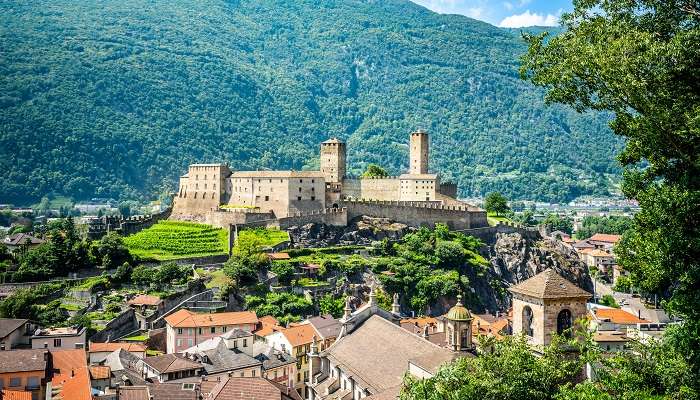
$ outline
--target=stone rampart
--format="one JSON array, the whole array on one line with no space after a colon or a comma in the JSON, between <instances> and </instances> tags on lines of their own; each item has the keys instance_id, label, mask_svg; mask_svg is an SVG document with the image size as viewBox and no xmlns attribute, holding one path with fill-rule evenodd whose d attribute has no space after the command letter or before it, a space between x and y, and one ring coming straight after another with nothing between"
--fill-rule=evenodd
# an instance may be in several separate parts
<instances>
[{"instance_id":1,"label":"stone rampart","mask_svg":"<svg viewBox=\"0 0 700 400\"><path fill-rule=\"evenodd\" d=\"M213 210L205 214L204 222L215 227L226 228L231 225L239 225L259 221L274 219L275 217L274 213L270 212L264 212L257 210L250 209L234 210L219 209L217 210Z\"/></svg>"},{"instance_id":2,"label":"stone rampart","mask_svg":"<svg viewBox=\"0 0 700 400\"><path fill-rule=\"evenodd\" d=\"M89 339L93 342L106 342L115 340L129 333L139 329L137 318L133 309L128 309L120 314L115 318L108 322L103 330L97 332Z\"/></svg>"},{"instance_id":3,"label":"stone rampart","mask_svg":"<svg viewBox=\"0 0 700 400\"><path fill-rule=\"evenodd\" d=\"M434 227L436 223L443 223L453 230L462 230L486 226L486 215L485 211L469 206L443 205L439 201L429 202L415 202L352 200L341 201L342 206L347 208L347 216L348 220L365 215L374 217L385 218L414 227Z\"/></svg>"},{"instance_id":4,"label":"stone rampart","mask_svg":"<svg viewBox=\"0 0 700 400\"><path fill-rule=\"evenodd\" d=\"M116 232L123 236L131 235L148 228L152 226L159 221L167 219L171 216L172 209L169 208L159 213L150 215L141 215L129 217L115 216L104 216L86 223L87 228L86 235L90 240L99 240L105 235L110 232Z\"/></svg>"}]
</instances>

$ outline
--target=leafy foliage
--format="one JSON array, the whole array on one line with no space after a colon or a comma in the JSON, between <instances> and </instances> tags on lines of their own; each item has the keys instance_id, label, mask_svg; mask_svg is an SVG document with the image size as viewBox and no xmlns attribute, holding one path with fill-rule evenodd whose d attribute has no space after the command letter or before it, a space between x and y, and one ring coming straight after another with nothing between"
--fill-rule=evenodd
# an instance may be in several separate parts
<instances>
[{"instance_id":1,"label":"leafy foliage","mask_svg":"<svg viewBox=\"0 0 700 400\"><path fill-rule=\"evenodd\" d=\"M565 216L561 216L557 214L549 213L541 222L542 225L546 225L550 227L551 231L561 231L566 233L571 234L573 230L573 221L569 218Z\"/></svg>"},{"instance_id":2,"label":"leafy foliage","mask_svg":"<svg viewBox=\"0 0 700 400\"><path fill-rule=\"evenodd\" d=\"M627 144L618 158L625 168L622 190L625 195L638 201L642 211L635 215L633 226L617 245L618 263L630 272L631 282L645 293L662 295L665 309L684 319L685 340L677 342L686 348L680 352L690 358L700 383L700 266L700 232L698 228L700 208L700 87L697 77L700 73L700 7L696 1L672 0L588 0L576 2L574 11L561 17L566 31L555 37L545 35L529 36L529 52L523 59L521 74L536 84L549 87L547 100L567 104L578 110L607 110L615 115L610 125L615 133L625 138Z\"/></svg>"},{"instance_id":3,"label":"leafy foliage","mask_svg":"<svg viewBox=\"0 0 700 400\"><path fill-rule=\"evenodd\" d=\"M331 314L335 318L339 318L343 315L345 302L345 299L341 297L336 299L332 295L328 294L322 297L319 301L320 314L323 315Z\"/></svg>"},{"instance_id":4,"label":"leafy foliage","mask_svg":"<svg viewBox=\"0 0 700 400\"><path fill-rule=\"evenodd\" d=\"M407 135L418 126L431 132L432 168L460 185L463 196L499 191L508 197L561 201L583 194L607 193L607 174L619 172L610 155L622 145L607 129L607 115L579 115L560 106L543 106L542 91L517 78L517 57L526 50L517 33L460 16L435 14L406 0L389 0L380 2L287 0L117 1L7 1L0 4L0 25L4 26L2 68L4 78L0 83L0 168L0 202L31 203L52 192L83 200L93 197L142 198L173 190L177 177L193 162L228 161L234 169L298 169L318 163L318 143L333 135L350 141L350 172L358 176L369 162L385 166L392 175L406 170L408 163Z\"/></svg>"},{"instance_id":5,"label":"leafy foliage","mask_svg":"<svg viewBox=\"0 0 700 400\"><path fill-rule=\"evenodd\" d=\"M385 248L385 258L374 267L375 272L387 271L391 274L379 274L380 279L388 294L400 293L403 301L407 302L413 310L420 314L424 313L429 305L433 303L441 297L455 297L459 292L466 293L469 286L469 274L482 274L487 261L477 252L482 243L472 237L448 230L446 226L438 224L434 231L423 228L402 238L401 242L396 244L390 249Z\"/></svg>"},{"instance_id":6,"label":"leafy foliage","mask_svg":"<svg viewBox=\"0 0 700 400\"><path fill-rule=\"evenodd\" d=\"M281 293L267 293L264 297L249 295L245 297L245 302L247 309L256 311L257 315L273 315L283 326L290 322L297 322L313 312L313 305L304 296L283 292Z\"/></svg>"},{"instance_id":7,"label":"leafy foliage","mask_svg":"<svg viewBox=\"0 0 700 400\"><path fill-rule=\"evenodd\" d=\"M158 222L151 227L124 238L124 242L132 254L139 257L150 259L165 260L206 255L221 254L225 253L227 246L227 232L219 228L214 228L208 225L187 222L163 220Z\"/></svg>"},{"instance_id":8,"label":"leafy foliage","mask_svg":"<svg viewBox=\"0 0 700 400\"><path fill-rule=\"evenodd\" d=\"M389 176L388 172L380 166L375 164L368 164L365 171L361 175L362 178L384 178Z\"/></svg>"},{"instance_id":9,"label":"leafy foliage","mask_svg":"<svg viewBox=\"0 0 700 400\"><path fill-rule=\"evenodd\" d=\"M506 213L509 209L506 198L502 194L498 192L491 192L486 196L484 206L487 212L496 214L496 216Z\"/></svg>"}]
</instances>

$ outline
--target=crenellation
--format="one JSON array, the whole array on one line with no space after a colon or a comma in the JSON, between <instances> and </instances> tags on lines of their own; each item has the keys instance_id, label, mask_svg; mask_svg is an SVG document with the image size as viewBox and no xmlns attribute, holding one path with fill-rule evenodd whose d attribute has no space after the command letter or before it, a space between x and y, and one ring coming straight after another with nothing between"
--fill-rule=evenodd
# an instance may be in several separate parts
<instances>
[{"instance_id":1,"label":"crenellation","mask_svg":"<svg viewBox=\"0 0 700 400\"><path fill-rule=\"evenodd\" d=\"M322 143L320 151L321 167L319 171L231 171L226 164L193 164L189 166L188 172L180 177L180 186L175 198L172 217L176 219L203 221L224 227L228 224L241 224L257 222L267 219L312 218L342 214L354 215L358 207L369 213L399 221L412 214L416 219L415 226L432 226L439 222L463 230L487 225L484 211L456 200L456 185L451 183L441 184L438 175L429 173L428 166L429 135L419 130L410 134L410 167L408 173L390 177L349 178L346 174L346 145L341 139L333 138ZM347 211L337 210L344 204L351 205ZM258 214L255 218L247 217Z\"/></svg>"}]
</instances>

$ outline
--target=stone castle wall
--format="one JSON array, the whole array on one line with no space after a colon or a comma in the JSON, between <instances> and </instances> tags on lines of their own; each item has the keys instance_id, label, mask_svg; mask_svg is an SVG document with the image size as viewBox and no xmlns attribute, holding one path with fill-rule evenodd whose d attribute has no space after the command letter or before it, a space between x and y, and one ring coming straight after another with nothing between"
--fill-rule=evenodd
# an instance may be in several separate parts
<instances>
[{"instance_id":1,"label":"stone castle wall","mask_svg":"<svg viewBox=\"0 0 700 400\"><path fill-rule=\"evenodd\" d=\"M351 198L362 198L385 201L398 200L400 192L400 181L398 177L389 177L385 178L346 179L342 181L342 188L343 196Z\"/></svg>"},{"instance_id":2,"label":"stone castle wall","mask_svg":"<svg viewBox=\"0 0 700 400\"><path fill-rule=\"evenodd\" d=\"M350 201L341 201L341 206L346 207L349 220L363 215L382 218L386 218L414 227L434 227L436 223L443 223L453 230L461 230L481 227L487 225L485 211L464 206L444 206L437 202L409 202L387 201L368 201L364 200Z\"/></svg>"}]
</instances>

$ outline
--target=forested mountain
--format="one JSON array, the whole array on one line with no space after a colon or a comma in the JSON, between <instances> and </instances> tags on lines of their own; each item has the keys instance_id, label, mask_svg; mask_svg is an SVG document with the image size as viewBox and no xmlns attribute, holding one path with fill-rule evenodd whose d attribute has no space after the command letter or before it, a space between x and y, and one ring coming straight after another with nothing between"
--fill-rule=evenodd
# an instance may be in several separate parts
<instances>
[{"instance_id":1,"label":"forested mountain","mask_svg":"<svg viewBox=\"0 0 700 400\"><path fill-rule=\"evenodd\" d=\"M379 164L396 174L408 168L408 132L419 127L432 133L432 169L459 183L462 195L478 195L497 189L509 197L561 201L581 195L606 192L607 174L618 172L614 156L623 143L610 132L605 115L581 115L559 106L544 106L543 92L518 78L519 56L526 48L517 31L502 29L461 16L435 14L406 0L121 0L50 0L21 1L7 0L0 3L0 180L0 202L29 203L48 193L63 194L79 199L94 197L145 198L175 183L191 162L229 162L234 169L317 167L318 142L335 135L348 141L351 170L358 175L368 162Z\"/></svg>"}]
</instances>

